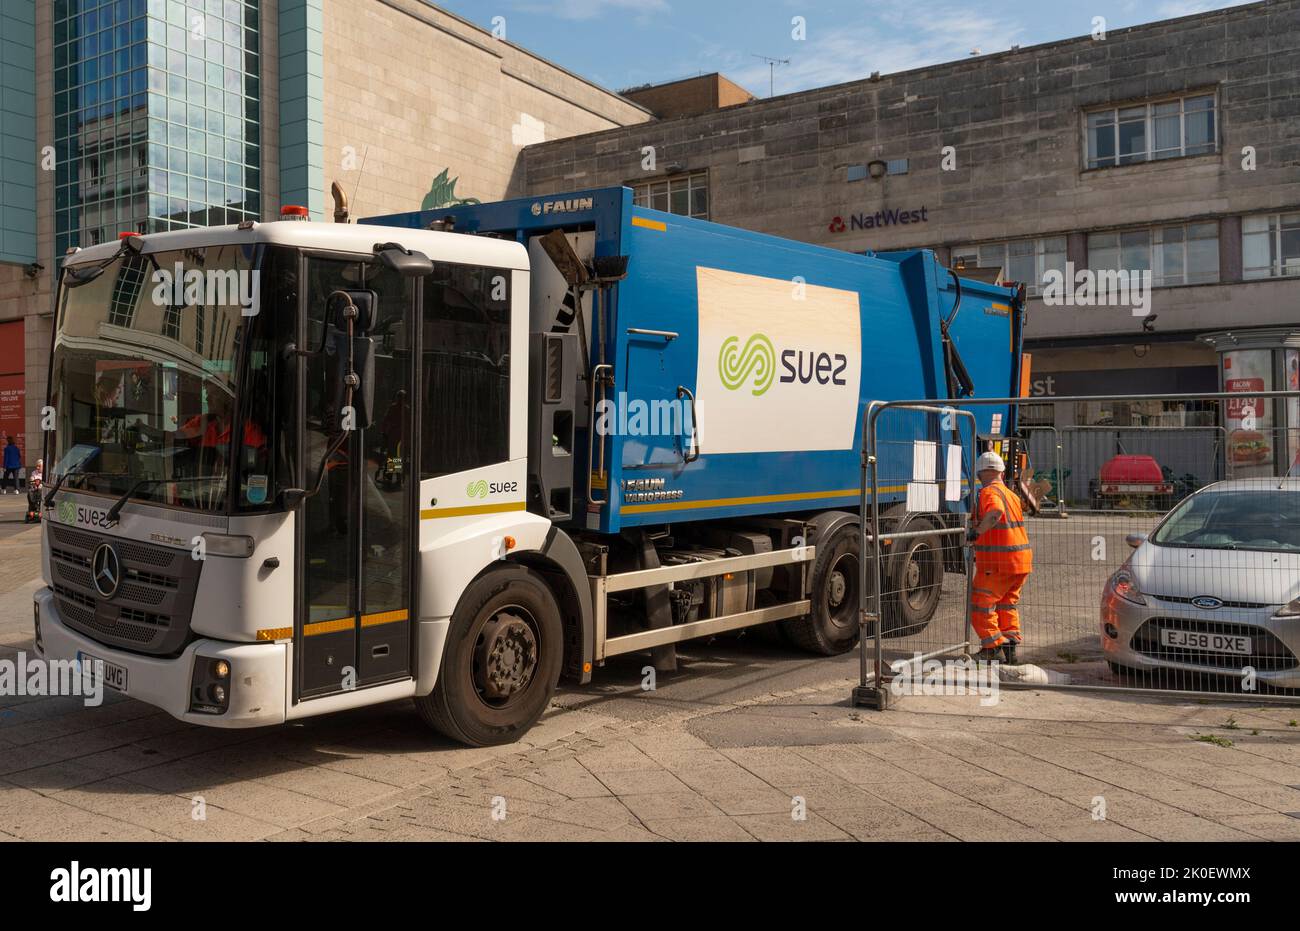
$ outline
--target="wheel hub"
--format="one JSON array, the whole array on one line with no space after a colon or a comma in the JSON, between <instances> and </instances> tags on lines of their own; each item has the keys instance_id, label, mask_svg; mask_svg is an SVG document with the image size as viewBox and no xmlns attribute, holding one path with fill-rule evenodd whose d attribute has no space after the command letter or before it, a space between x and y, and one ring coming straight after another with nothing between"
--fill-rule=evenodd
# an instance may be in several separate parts
<instances>
[{"instance_id":1,"label":"wheel hub","mask_svg":"<svg viewBox=\"0 0 1300 931\"><path fill-rule=\"evenodd\" d=\"M921 575L921 569L917 561L914 558L909 560L906 569L906 584L909 589L913 589L920 583Z\"/></svg>"},{"instance_id":2,"label":"wheel hub","mask_svg":"<svg viewBox=\"0 0 1300 931\"><path fill-rule=\"evenodd\" d=\"M837 570L831 572L828 581L828 602L831 607L837 607L843 602L845 595L847 586L845 578L842 572Z\"/></svg>"},{"instance_id":3,"label":"wheel hub","mask_svg":"<svg viewBox=\"0 0 1300 931\"><path fill-rule=\"evenodd\" d=\"M507 700L525 689L531 681L537 667L537 640L532 628L521 616L504 611L490 619L484 627L475 648L475 679L485 698L498 701Z\"/></svg>"}]
</instances>

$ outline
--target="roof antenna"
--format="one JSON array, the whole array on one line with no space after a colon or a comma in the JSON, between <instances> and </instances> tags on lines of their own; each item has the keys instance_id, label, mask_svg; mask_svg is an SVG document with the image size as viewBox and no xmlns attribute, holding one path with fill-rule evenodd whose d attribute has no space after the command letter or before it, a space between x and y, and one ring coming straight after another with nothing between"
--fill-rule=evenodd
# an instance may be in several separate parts
<instances>
[{"instance_id":1,"label":"roof antenna","mask_svg":"<svg viewBox=\"0 0 1300 931\"><path fill-rule=\"evenodd\" d=\"M790 59L780 59L756 54L752 56L761 59L768 63L770 70L770 88L769 97L774 97L774 78L775 68L779 65L790 65Z\"/></svg>"},{"instance_id":2,"label":"roof antenna","mask_svg":"<svg viewBox=\"0 0 1300 931\"><path fill-rule=\"evenodd\" d=\"M363 150L363 156L362 163L358 171L358 177L354 189L352 199L354 205L357 201L357 194L359 190L360 183L362 179L368 154L368 143Z\"/></svg>"}]
</instances>

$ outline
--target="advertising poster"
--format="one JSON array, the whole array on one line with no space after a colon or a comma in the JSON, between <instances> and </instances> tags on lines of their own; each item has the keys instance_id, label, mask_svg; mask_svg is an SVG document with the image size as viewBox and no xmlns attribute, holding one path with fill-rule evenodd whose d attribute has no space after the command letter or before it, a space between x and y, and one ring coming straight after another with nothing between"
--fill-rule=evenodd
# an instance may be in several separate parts
<instances>
[{"instance_id":1,"label":"advertising poster","mask_svg":"<svg viewBox=\"0 0 1300 931\"><path fill-rule=\"evenodd\" d=\"M1269 349L1232 350L1223 354L1224 392L1243 396L1229 399L1226 406L1229 476L1236 477L1269 476L1274 475L1274 429L1272 404L1253 394L1273 390L1273 353Z\"/></svg>"},{"instance_id":2,"label":"advertising poster","mask_svg":"<svg viewBox=\"0 0 1300 931\"><path fill-rule=\"evenodd\" d=\"M27 464L25 433L26 426L25 419L24 327L23 321L13 321L0 324L0 444L5 443L11 435L23 453L23 462Z\"/></svg>"}]
</instances>

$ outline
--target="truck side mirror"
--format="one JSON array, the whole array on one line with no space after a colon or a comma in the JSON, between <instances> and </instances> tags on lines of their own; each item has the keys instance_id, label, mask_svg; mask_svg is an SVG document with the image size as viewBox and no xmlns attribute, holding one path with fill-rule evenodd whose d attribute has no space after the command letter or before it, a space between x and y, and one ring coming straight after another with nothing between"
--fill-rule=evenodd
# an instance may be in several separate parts
<instances>
[{"instance_id":1,"label":"truck side mirror","mask_svg":"<svg viewBox=\"0 0 1300 931\"><path fill-rule=\"evenodd\" d=\"M391 243L376 244L375 251L380 264L404 277L422 277L432 274L434 267L432 260L420 252L406 249L399 244Z\"/></svg>"}]
</instances>

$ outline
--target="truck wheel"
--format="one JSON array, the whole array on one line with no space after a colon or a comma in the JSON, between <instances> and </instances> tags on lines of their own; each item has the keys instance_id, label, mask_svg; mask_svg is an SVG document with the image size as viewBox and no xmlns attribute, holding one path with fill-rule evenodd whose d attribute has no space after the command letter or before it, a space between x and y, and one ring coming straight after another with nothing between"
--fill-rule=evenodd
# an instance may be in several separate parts
<instances>
[{"instance_id":1,"label":"truck wheel","mask_svg":"<svg viewBox=\"0 0 1300 931\"><path fill-rule=\"evenodd\" d=\"M883 607L885 616L881 634L886 637L905 637L920 633L930 622L940 601L943 579L943 559L939 538L912 538L896 541L896 551L888 559L884 588L888 595ZM935 523L924 517L918 516L903 522L896 532L928 530L936 529Z\"/></svg>"},{"instance_id":2,"label":"truck wheel","mask_svg":"<svg viewBox=\"0 0 1300 931\"><path fill-rule=\"evenodd\" d=\"M562 665L563 632L559 609L551 590L534 571L514 566L479 578L465 591L451 619L438 678L431 694L416 699L417 710L428 725L452 739L474 747L515 742L538 721L554 695Z\"/></svg>"},{"instance_id":3,"label":"truck wheel","mask_svg":"<svg viewBox=\"0 0 1300 931\"><path fill-rule=\"evenodd\" d=\"M796 646L808 651L825 655L837 655L852 649L858 640L859 628L859 579L860 529L856 523L845 523L828 538L814 540L817 550L812 573L810 600L812 605L810 615L784 622L785 633Z\"/></svg>"}]
</instances>

